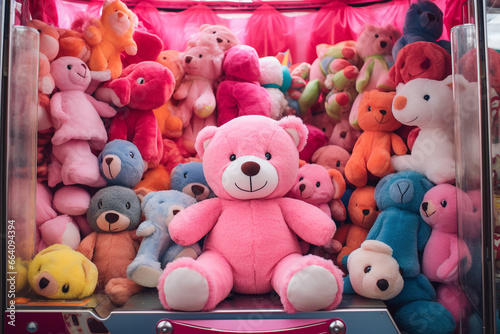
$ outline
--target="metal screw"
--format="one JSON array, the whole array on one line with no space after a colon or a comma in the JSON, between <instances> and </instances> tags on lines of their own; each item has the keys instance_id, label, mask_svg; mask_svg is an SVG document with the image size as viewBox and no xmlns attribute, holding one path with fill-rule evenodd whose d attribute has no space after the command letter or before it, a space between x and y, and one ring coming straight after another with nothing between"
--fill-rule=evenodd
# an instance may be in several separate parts
<instances>
[{"instance_id":1,"label":"metal screw","mask_svg":"<svg viewBox=\"0 0 500 334\"><path fill-rule=\"evenodd\" d=\"M156 331L157 334L169 334L173 333L173 327L171 323L169 321L163 320L158 323Z\"/></svg>"},{"instance_id":2,"label":"metal screw","mask_svg":"<svg viewBox=\"0 0 500 334\"><path fill-rule=\"evenodd\" d=\"M36 322L32 321L27 324L26 328L29 333L35 333L38 329L38 324Z\"/></svg>"},{"instance_id":3,"label":"metal screw","mask_svg":"<svg viewBox=\"0 0 500 334\"><path fill-rule=\"evenodd\" d=\"M339 320L336 320L332 322L329 327L329 330L331 334L344 334L345 332L345 326L343 322Z\"/></svg>"}]
</instances>

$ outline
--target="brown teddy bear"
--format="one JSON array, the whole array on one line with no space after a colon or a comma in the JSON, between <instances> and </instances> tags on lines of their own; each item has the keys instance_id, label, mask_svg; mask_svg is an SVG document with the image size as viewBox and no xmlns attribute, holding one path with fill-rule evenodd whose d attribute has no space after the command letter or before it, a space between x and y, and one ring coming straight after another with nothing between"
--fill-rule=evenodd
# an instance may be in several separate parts
<instances>
[{"instance_id":1,"label":"brown teddy bear","mask_svg":"<svg viewBox=\"0 0 500 334\"><path fill-rule=\"evenodd\" d=\"M391 156L392 152L398 155L402 155L407 153L407 148L402 138L393 132L401 127L401 123L396 120L392 113L392 102L396 93L394 92L382 92L373 90L365 93L358 108L358 124L364 132L360 136L355 145L351 156L345 167L345 176L349 182L358 187L366 185L368 180L368 172L374 176L380 178L395 171L391 163Z\"/></svg>"}]
</instances>

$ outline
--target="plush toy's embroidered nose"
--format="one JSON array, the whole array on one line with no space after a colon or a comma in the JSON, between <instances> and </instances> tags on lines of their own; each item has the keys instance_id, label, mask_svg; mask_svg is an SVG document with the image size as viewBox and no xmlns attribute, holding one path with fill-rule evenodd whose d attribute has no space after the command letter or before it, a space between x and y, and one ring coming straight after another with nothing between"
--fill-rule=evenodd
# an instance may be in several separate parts
<instances>
[{"instance_id":1,"label":"plush toy's embroidered nose","mask_svg":"<svg viewBox=\"0 0 500 334\"><path fill-rule=\"evenodd\" d=\"M113 163L113 158L109 157L105 159L105 161L108 166L111 165L112 161Z\"/></svg>"},{"instance_id":2,"label":"plush toy's embroidered nose","mask_svg":"<svg viewBox=\"0 0 500 334\"><path fill-rule=\"evenodd\" d=\"M220 38L218 38L216 39L218 43L222 43L224 41Z\"/></svg>"},{"instance_id":3,"label":"plush toy's embroidered nose","mask_svg":"<svg viewBox=\"0 0 500 334\"><path fill-rule=\"evenodd\" d=\"M430 13L427 14L427 15L430 22L435 21L436 19L435 15L434 15Z\"/></svg>"},{"instance_id":4,"label":"plush toy's embroidered nose","mask_svg":"<svg viewBox=\"0 0 500 334\"><path fill-rule=\"evenodd\" d=\"M383 49L384 48L387 46L387 42L383 41L381 43L380 41L380 45Z\"/></svg>"},{"instance_id":5,"label":"plush toy's embroidered nose","mask_svg":"<svg viewBox=\"0 0 500 334\"><path fill-rule=\"evenodd\" d=\"M377 281L377 287L382 291L384 291L388 289L389 285L389 284L386 279L381 279Z\"/></svg>"},{"instance_id":6,"label":"plush toy's embroidered nose","mask_svg":"<svg viewBox=\"0 0 500 334\"><path fill-rule=\"evenodd\" d=\"M192 58L191 56L187 56L185 59L185 62L189 64L191 62Z\"/></svg>"},{"instance_id":7,"label":"plush toy's embroidered nose","mask_svg":"<svg viewBox=\"0 0 500 334\"><path fill-rule=\"evenodd\" d=\"M428 202L423 202L422 204L422 208L424 212L427 211L428 206Z\"/></svg>"},{"instance_id":8,"label":"plush toy's embroidered nose","mask_svg":"<svg viewBox=\"0 0 500 334\"><path fill-rule=\"evenodd\" d=\"M366 216L370 213L370 210L366 209L365 209L363 210L362 211L363 215Z\"/></svg>"},{"instance_id":9,"label":"plush toy's embroidered nose","mask_svg":"<svg viewBox=\"0 0 500 334\"><path fill-rule=\"evenodd\" d=\"M387 111L386 110L382 110L382 108L379 112L381 113L379 114L386 115L387 113Z\"/></svg>"},{"instance_id":10,"label":"plush toy's embroidered nose","mask_svg":"<svg viewBox=\"0 0 500 334\"><path fill-rule=\"evenodd\" d=\"M193 185L191 188L192 192L196 195L198 195L203 194L203 193L205 189L201 186L197 185Z\"/></svg>"},{"instance_id":11,"label":"plush toy's embroidered nose","mask_svg":"<svg viewBox=\"0 0 500 334\"><path fill-rule=\"evenodd\" d=\"M299 187L300 192L302 193L305 189L306 188L305 184L301 184Z\"/></svg>"},{"instance_id":12,"label":"plush toy's embroidered nose","mask_svg":"<svg viewBox=\"0 0 500 334\"><path fill-rule=\"evenodd\" d=\"M248 161L243 164L242 163L241 169L244 174L250 177L254 176L258 174L260 170L260 166L259 164L252 161Z\"/></svg>"},{"instance_id":13,"label":"plush toy's embroidered nose","mask_svg":"<svg viewBox=\"0 0 500 334\"><path fill-rule=\"evenodd\" d=\"M105 216L106 221L110 224L112 224L118 221L119 217L117 214L113 213L107 213Z\"/></svg>"},{"instance_id":14,"label":"plush toy's embroidered nose","mask_svg":"<svg viewBox=\"0 0 500 334\"><path fill-rule=\"evenodd\" d=\"M39 285L40 289L45 289L49 284L50 283L49 280L44 277L45 278L43 278L39 281Z\"/></svg>"}]
</instances>

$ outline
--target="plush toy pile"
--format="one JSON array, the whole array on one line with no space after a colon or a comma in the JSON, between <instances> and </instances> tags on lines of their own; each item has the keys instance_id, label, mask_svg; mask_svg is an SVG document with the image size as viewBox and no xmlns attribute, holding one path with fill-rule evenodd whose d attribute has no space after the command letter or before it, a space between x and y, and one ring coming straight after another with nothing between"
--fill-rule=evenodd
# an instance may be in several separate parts
<instances>
[{"instance_id":1,"label":"plush toy pile","mask_svg":"<svg viewBox=\"0 0 500 334\"><path fill-rule=\"evenodd\" d=\"M457 201L464 202L472 232L481 218L472 195L455 188L455 173L451 65L447 41L437 41L442 32L442 13L431 1L421 0L409 6L402 33L397 27L366 24L356 40L317 45L317 59L311 64L288 64L281 55L263 57L224 26L204 24L187 42L185 50L164 50L162 40L142 29L135 14L120 0L104 1L102 17L88 18L76 31L57 29L39 21L29 22L47 38L41 39L37 205L37 257L31 266L38 265L44 270L27 274L34 293L50 298L80 298L103 290L117 307L125 304L131 296L145 288L156 288L162 305L168 310L203 311L212 310L231 293L260 294L276 291L286 312L332 310L338 306L344 292L386 301L399 328L408 333L452 333L459 322L466 323L471 311L458 285L458 264L470 269L472 254L457 236ZM73 274L59 270L77 256L81 264L70 268ZM61 283L68 274L72 279L70 288Z\"/></svg>"}]
</instances>

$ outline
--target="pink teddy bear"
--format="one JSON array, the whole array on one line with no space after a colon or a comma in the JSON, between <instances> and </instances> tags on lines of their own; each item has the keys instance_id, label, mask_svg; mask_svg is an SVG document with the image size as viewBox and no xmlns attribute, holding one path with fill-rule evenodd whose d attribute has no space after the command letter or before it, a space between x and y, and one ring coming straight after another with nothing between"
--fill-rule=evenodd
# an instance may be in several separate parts
<instances>
[{"instance_id":1,"label":"pink teddy bear","mask_svg":"<svg viewBox=\"0 0 500 334\"><path fill-rule=\"evenodd\" d=\"M461 211L465 213L465 220L468 225L477 226L480 220L480 211L476 210L472 200L467 194L450 184L440 184L430 189L424 196L420 209L420 213L425 222L432 227L431 235L424 249L422 261L422 272L430 281L442 283L437 290L438 302L448 309L458 324L461 319L468 316L470 310L468 301L459 285L459 263L465 273L471 268L471 255L468 247L464 240L460 239L457 234L458 222L458 204L462 207Z\"/></svg>"},{"instance_id":2,"label":"pink teddy bear","mask_svg":"<svg viewBox=\"0 0 500 334\"><path fill-rule=\"evenodd\" d=\"M295 183L287 196L293 198L305 201L305 202L316 206L335 220L342 221L346 220L346 210L340 199L344 193L346 188L346 184L344 178L340 172L334 169L327 170L322 166L314 164L306 164L299 168Z\"/></svg>"},{"instance_id":3,"label":"pink teddy bear","mask_svg":"<svg viewBox=\"0 0 500 334\"><path fill-rule=\"evenodd\" d=\"M301 120L293 115L277 121L267 117L253 115L238 117L220 127L207 127L200 132L196 142L196 148L203 161L206 181L218 197L199 202L179 212L169 224L169 231L173 240L180 245L193 244L207 234L203 252L197 259L181 258L167 265L159 281L158 287L161 304L167 309L188 311L211 310L231 292L250 294L268 293L274 289L279 294L286 312L331 310L341 302L343 287L342 272L331 262L314 255L302 256L297 236L310 243L322 246L332 239L336 229L334 222L318 208L302 201L284 197L294 184L299 164L298 152L305 146L307 131Z\"/></svg>"},{"instance_id":4,"label":"pink teddy bear","mask_svg":"<svg viewBox=\"0 0 500 334\"><path fill-rule=\"evenodd\" d=\"M173 115L179 117L182 121L184 130L180 144L191 153L195 155L194 143L198 132L207 125L216 125L216 116L214 113L216 105L216 98L214 92L214 83L222 75L222 64L224 57L224 53L217 45L210 43L201 43L200 43L188 49L180 56L183 64L185 75L182 81L172 97L179 101L177 108L172 111Z\"/></svg>"},{"instance_id":5,"label":"pink teddy bear","mask_svg":"<svg viewBox=\"0 0 500 334\"><path fill-rule=\"evenodd\" d=\"M92 150L102 151L107 141L108 137L101 117L112 117L116 114L116 110L106 103L98 101L85 92L91 81L91 74L89 69L83 61L74 57L61 57L51 63L51 74L59 91L50 98L50 111L55 133L51 140L53 145L52 150L52 162L49 168L48 182L51 188L62 181L65 185L80 184L92 186L104 185L106 181L100 176L98 161Z\"/></svg>"}]
</instances>

